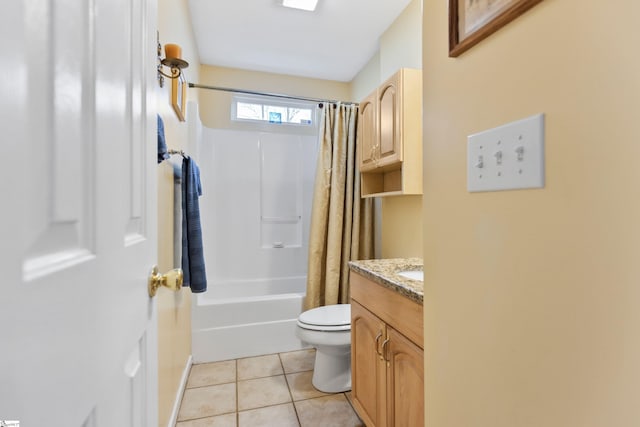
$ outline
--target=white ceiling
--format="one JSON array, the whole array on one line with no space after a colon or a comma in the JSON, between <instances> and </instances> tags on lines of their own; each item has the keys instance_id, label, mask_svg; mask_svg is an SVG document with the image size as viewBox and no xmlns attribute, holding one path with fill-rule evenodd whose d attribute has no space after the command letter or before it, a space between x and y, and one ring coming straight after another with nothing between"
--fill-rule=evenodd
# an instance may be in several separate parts
<instances>
[{"instance_id":1,"label":"white ceiling","mask_svg":"<svg viewBox=\"0 0 640 427\"><path fill-rule=\"evenodd\" d=\"M352 80L355 76L378 50L380 37L406 7L411 0L319 0L316 12L309 12L282 7L279 0L189 0L191 18L201 63L211 65L347 82Z\"/></svg>"}]
</instances>

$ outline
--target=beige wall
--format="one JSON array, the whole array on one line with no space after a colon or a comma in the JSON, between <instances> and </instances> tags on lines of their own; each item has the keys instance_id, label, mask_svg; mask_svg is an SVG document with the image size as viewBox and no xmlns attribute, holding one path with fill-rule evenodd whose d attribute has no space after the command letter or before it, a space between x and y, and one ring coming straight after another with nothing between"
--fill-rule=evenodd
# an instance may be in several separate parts
<instances>
[{"instance_id":1,"label":"beige wall","mask_svg":"<svg viewBox=\"0 0 640 427\"><path fill-rule=\"evenodd\" d=\"M421 37L422 29L422 0L412 0L404 10L380 38L380 75L381 79L380 83L388 78L397 71L400 67L422 69L422 41Z\"/></svg>"},{"instance_id":2,"label":"beige wall","mask_svg":"<svg viewBox=\"0 0 640 427\"><path fill-rule=\"evenodd\" d=\"M164 427L168 425L182 376L191 354L191 318L190 291L186 288L177 294L164 289L160 290L157 297L158 309L159 373L159 426ZM199 60L188 13L187 0L160 0L158 7L158 29L161 44L174 43L181 45L184 59L191 64L184 71L188 81L197 80L199 73ZM158 166L158 263L160 270L164 272L180 265L173 265L173 238L173 170L167 161ZM157 86L157 103L158 111L164 121L167 144L170 148L187 149L187 124L178 120L170 104L171 81L165 78L165 85L162 89ZM197 91L189 90L187 96L189 100L197 99Z\"/></svg>"},{"instance_id":3,"label":"beige wall","mask_svg":"<svg viewBox=\"0 0 640 427\"><path fill-rule=\"evenodd\" d=\"M422 0L412 0L405 9L380 37L380 49L358 73L351 82L351 93L353 100L359 101L368 95L400 68L422 68L422 20L421 16L422 10Z\"/></svg>"},{"instance_id":4,"label":"beige wall","mask_svg":"<svg viewBox=\"0 0 640 427\"><path fill-rule=\"evenodd\" d=\"M367 96L383 81L380 75L380 52L378 51L358 73L351 82L351 98L357 102L358 102Z\"/></svg>"},{"instance_id":5,"label":"beige wall","mask_svg":"<svg viewBox=\"0 0 640 427\"><path fill-rule=\"evenodd\" d=\"M422 209L422 196L417 196L397 196L384 198L382 199L381 258L387 258L422 257L423 244Z\"/></svg>"},{"instance_id":6,"label":"beige wall","mask_svg":"<svg viewBox=\"0 0 640 427\"><path fill-rule=\"evenodd\" d=\"M350 83L290 76L278 74L213 66L203 65L200 68L200 79L198 83L205 85L259 92L274 93L294 96L333 100L350 101ZM231 122L231 113L230 109L233 93L229 92L199 89L200 116L204 126L211 128L226 129L234 128L235 124ZM247 125L242 125L243 130Z\"/></svg>"},{"instance_id":7,"label":"beige wall","mask_svg":"<svg viewBox=\"0 0 640 427\"><path fill-rule=\"evenodd\" d=\"M422 0L413 0L381 37L380 42L380 51L360 72L353 81L354 94L359 95L356 99L360 100L374 90L379 85L400 68L422 68L422 39L421 35L422 21ZM380 202L375 205L382 208L377 210L381 217L379 256L383 258L410 257L422 257L423 252L422 235L422 196L394 196L381 198ZM373 68L377 67L377 73Z\"/></svg>"},{"instance_id":8,"label":"beige wall","mask_svg":"<svg viewBox=\"0 0 640 427\"><path fill-rule=\"evenodd\" d=\"M423 25L424 97L424 206L426 425L451 427L624 426L640 425L637 397L640 380L640 261L640 167L636 164L640 154L640 58L637 54L639 3L631 0L603 2L572 0L543 2L457 59L448 58L447 1L425 0ZM541 112L546 114L546 185L544 189L469 194L466 190L466 135Z\"/></svg>"}]
</instances>

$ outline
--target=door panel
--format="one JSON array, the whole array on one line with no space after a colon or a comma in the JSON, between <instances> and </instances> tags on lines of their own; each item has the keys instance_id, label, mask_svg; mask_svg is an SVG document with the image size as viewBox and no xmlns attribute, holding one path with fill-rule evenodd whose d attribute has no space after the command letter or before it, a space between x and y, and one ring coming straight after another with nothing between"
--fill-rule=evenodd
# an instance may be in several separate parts
<instances>
[{"instance_id":1,"label":"door panel","mask_svg":"<svg viewBox=\"0 0 640 427\"><path fill-rule=\"evenodd\" d=\"M400 89L400 74L398 73L388 79L379 89L378 104L378 111L379 117L378 122L379 142L380 146L379 161L378 165L381 166L394 164L402 161L401 118L400 104L401 102L400 98L401 94Z\"/></svg>"},{"instance_id":2,"label":"door panel","mask_svg":"<svg viewBox=\"0 0 640 427\"><path fill-rule=\"evenodd\" d=\"M28 0L6 3L0 22L13 72L0 81L4 99L0 106L0 118L7 140L3 144L5 159L0 176L4 206L0 214L0 268L4 275L0 291L0 415L33 426L149 426L157 424L155 303L147 295L146 280L156 257L155 99L153 94L156 33L156 3L152 0Z\"/></svg>"},{"instance_id":3,"label":"door panel","mask_svg":"<svg viewBox=\"0 0 640 427\"><path fill-rule=\"evenodd\" d=\"M360 160L360 171L366 171L375 168L378 156L378 152L376 128L376 100L377 94L374 92L360 103L358 131Z\"/></svg>"},{"instance_id":4,"label":"door panel","mask_svg":"<svg viewBox=\"0 0 640 427\"><path fill-rule=\"evenodd\" d=\"M388 84L382 88L379 101L380 117L380 156L383 157L392 154L395 150L395 143L396 125L395 121L397 100L396 89L394 85Z\"/></svg>"},{"instance_id":5,"label":"door panel","mask_svg":"<svg viewBox=\"0 0 640 427\"><path fill-rule=\"evenodd\" d=\"M378 354L381 344L386 338L385 326L383 322L355 301L351 299L352 350L351 348L352 360L352 384L353 388L352 393L355 407L359 415L367 425L380 427L384 426L385 412L384 391L386 387L386 369Z\"/></svg>"},{"instance_id":6,"label":"door panel","mask_svg":"<svg viewBox=\"0 0 640 427\"><path fill-rule=\"evenodd\" d=\"M389 425L396 427L424 426L424 381L423 350L392 328L388 328L389 340L389 361L390 367L388 371L390 375L387 392Z\"/></svg>"},{"instance_id":7,"label":"door panel","mask_svg":"<svg viewBox=\"0 0 640 427\"><path fill-rule=\"evenodd\" d=\"M144 14L145 2L141 0L130 1L130 15L128 31L133 42L129 45L130 77L127 87L128 131L126 154L129 162L128 175L128 207L129 217L127 222L125 243L130 244L144 238L146 232L143 198L145 170L144 158L147 138L144 119L142 120L145 114L145 105L143 97L146 89L145 74L143 73L144 47L142 43L144 27L138 24Z\"/></svg>"},{"instance_id":8,"label":"door panel","mask_svg":"<svg viewBox=\"0 0 640 427\"><path fill-rule=\"evenodd\" d=\"M30 123L23 136L32 143L24 145L24 155L30 166L30 179L25 182L25 190L22 198L28 208L24 212L28 226L24 228L24 240L29 243L23 255L23 279L29 281L90 259L95 250L95 223L93 194L95 151L95 93L93 89L95 58L90 52L95 51L95 42L91 2L83 3L69 11L69 21L63 25L58 18L64 8L52 2L45 3L32 1L25 3L24 29L25 47L24 59L28 65L26 101L29 109L24 112ZM78 50L68 48L76 45L78 37L88 41Z\"/></svg>"}]
</instances>

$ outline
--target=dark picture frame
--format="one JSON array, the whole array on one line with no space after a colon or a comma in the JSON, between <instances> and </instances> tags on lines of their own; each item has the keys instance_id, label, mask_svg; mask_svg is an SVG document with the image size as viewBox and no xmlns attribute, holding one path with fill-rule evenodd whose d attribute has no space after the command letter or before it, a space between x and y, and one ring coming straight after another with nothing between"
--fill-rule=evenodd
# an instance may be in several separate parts
<instances>
[{"instance_id":1,"label":"dark picture frame","mask_svg":"<svg viewBox=\"0 0 640 427\"><path fill-rule=\"evenodd\" d=\"M455 58L521 15L543 0L449 0L449 56Z\"/></svg>"}]
</instances>

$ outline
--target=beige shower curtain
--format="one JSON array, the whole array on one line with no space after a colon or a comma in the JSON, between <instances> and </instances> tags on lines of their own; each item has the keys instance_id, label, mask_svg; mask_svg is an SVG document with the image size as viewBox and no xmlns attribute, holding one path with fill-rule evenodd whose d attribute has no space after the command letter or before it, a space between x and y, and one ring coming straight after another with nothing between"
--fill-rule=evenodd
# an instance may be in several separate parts
<instances>
[{"instance_id":1,"label":"beige shower curtain","mask_svg":"<svg viewBox=\"0 0 640 427\"><path fill-rule=\"evenodd\" d=\"M321 124L321 144L317 166L310 231L307 289L305 310L320 306L349 302L349 273L348 260L369 259L373 257L373 199L360 199L360 176L357 164L356 137L358 106L339 104L325 104Z\"/></svg>"}]
</instances>

